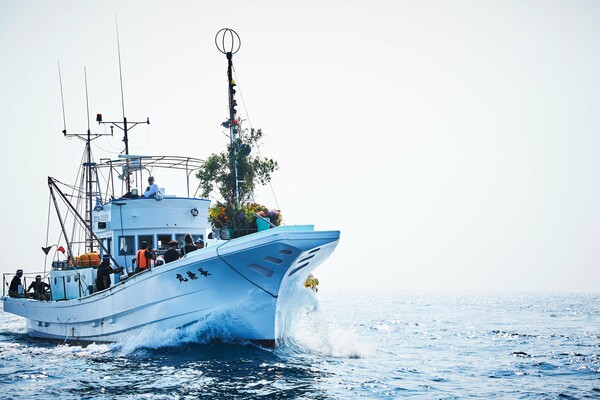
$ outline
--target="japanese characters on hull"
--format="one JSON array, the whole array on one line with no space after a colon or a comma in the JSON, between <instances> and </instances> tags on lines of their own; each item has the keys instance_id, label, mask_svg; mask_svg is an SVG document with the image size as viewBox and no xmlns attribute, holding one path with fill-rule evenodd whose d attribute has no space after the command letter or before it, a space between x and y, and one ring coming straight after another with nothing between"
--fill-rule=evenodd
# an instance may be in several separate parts
<instances>
[{"instance_id":1,"label":"japanese characters on hull","mask_svg":"<svg viewBox=\"0 0 600 400\"><path fill-rule=\"evenodd\" d=\"M190 271L186 271L186 274L188 278L185 277L181 274L176 274L176 279L178 279L180 283L187 282L190 280L197 280L198 276L194 272ZM211 275L210 273L202 268L199 268L198 271L202 276L207 277Z\"/></svg>"}]
</instances>

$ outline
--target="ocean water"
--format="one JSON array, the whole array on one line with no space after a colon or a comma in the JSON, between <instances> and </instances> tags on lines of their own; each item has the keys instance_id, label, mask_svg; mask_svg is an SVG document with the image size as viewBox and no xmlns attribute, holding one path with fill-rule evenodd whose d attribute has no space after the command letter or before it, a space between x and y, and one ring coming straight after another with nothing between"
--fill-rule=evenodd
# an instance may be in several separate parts
<instances>
[{"instance_id":1,"label":"ocean water","mask_svg":"<svg viewBox=\"0 0 600 400\"><path fill-rule=\"evenodd\" d=\"M51 343L28 338L21 318L0 311L0 398L25 399L96 399L100 398L149 399L241 398L338 399L377 398L438 399L492 398L507 399L567 399L600 398L600 294L576 294L370 293L330 293L322 290L297 307L294 320L290 324L290 337L276 349L268 350L249 344L239 344L214 340L222 332L218 319L181 330L140 335L122 343L89 345L85 347Z\"/></svg>"}]
</instances>

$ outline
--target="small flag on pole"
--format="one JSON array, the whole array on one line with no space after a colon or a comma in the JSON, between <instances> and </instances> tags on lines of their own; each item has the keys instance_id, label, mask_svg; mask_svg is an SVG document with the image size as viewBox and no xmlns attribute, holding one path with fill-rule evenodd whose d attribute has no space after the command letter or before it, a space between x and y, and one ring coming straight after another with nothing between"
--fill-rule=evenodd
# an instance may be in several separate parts
<instances>
[{"instance_id":1,"label":"small flag on pole","mask_svg":"<svg viewBox=\"0 0 600 400\"><path fill-rule=\"evenodd\" d=\"M64 255L65 253L65 248L62 246L60 246L56 249L59 251L63 253Z\"/></svg>"}]
</instances>

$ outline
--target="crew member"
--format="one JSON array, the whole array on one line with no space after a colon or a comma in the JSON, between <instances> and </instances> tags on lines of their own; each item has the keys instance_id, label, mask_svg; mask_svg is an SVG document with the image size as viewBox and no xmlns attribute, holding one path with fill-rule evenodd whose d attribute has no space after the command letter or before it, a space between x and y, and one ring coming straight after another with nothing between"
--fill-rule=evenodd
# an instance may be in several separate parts
<instances>
[{"instance_id":1,"label":"crew member","mask_svg":"<svg viewBox=\"0 0 600 400\"><path fill-rule=\"evenodd\" d=\"M147 198L154 198L155 196L160 194L160 193L158 186L154 183L154 178L155 177L151 176L148 179L148 185L149 185L146 189L143 195Z\"/></svg>"},{"instance_id":2,"label":"crew member","mask_svg":"<svg viewBox=\"0 0 600 400\"><path fill-rule=\"evenodd\" d=\"M9 296L12 297L23 297L23 294L19 295L19 285L21 288L21 292L23 287L22 283L21 278L23 275L23 271L22 269L18 269L10 284L9 289Z\"/></svg>"},{"instance_id":3,"label":"crew member","mask_svg":"<svg viewBox=\"0 0 600 400\"><path fill-rule=\"evenodd\" d=\"M168 263L177 260L179 257L179 251L177 250L178 244L178 242L172 239L169 243L169 249L165 252L163 258L164 256L165 263Z\"/></svg>"},{"instance_id":4,"label":"crew member","mask_svg":"<svg viewBox=\"0 0 600 400\"><path fill-rule=\"evenodd\" d=\"M109 288L111 285L110 274L119 273L123 271L123 267L120 267L114 270L110 264L110 255L106 254L102 256L102 262L98 268L96 282L96 291L100 291Z\"/></svg>"},{"instance_id":5,"label":"crew member","mask_svg":"<svg viewBox=\"0 0 600 400\"><path fill-rule=\"evenodd\" d=\"M187 253L189 253L198 249L199 248L194 245L192 236L189 233L184 236L184 240L185 244L180 253L180 257L184 257Z\"/></svg>"},{"instance_id":6,"label":"crew member","mask_svg":"<svg viewBox=\"0 0 600 400\"><path fill-rule=\"evenodd\" d=\"M35 278L35 281L30 284L27 290L28 293L33 287L34 292L32 298L39 300L45 300L47 301L51 299L46 289L50 289L50 285L42 281L41 275L37 275Z\"/></svg>"},{"instance_id":7,"label":"crew member","mask_svg":"<svg viewBox=\"0 0 600 400\"><path fill-rule=\"evenodd\" d=\"M151 267L151 261L155 259L155 252L148 249L148 244L146 241L142 241L140 250L137 251L136 256L136 272L141 272L146 270Z\"/></svg>"}]
</instances>

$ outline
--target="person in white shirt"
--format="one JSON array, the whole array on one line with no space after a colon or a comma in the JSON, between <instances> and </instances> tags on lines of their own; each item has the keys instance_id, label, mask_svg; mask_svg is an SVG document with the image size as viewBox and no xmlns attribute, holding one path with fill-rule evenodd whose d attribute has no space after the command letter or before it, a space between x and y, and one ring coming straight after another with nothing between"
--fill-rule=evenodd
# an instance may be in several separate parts
<instances>
[{"instance_id":1,"label":"person in white shirt","mask_svg":"<svg viewBox=\"0 0 600 400\"><path fill-rule=\"evenodd\" d=\"M161 193L160 192L158 187L154 182L154 178L155 177L151 176L148 178L148 182L149 186L146 189L143 195L147 198L152 198L156 196L156 195Z\"/></svg>"}]
</instances>

